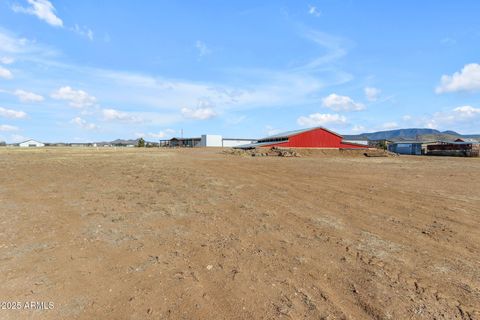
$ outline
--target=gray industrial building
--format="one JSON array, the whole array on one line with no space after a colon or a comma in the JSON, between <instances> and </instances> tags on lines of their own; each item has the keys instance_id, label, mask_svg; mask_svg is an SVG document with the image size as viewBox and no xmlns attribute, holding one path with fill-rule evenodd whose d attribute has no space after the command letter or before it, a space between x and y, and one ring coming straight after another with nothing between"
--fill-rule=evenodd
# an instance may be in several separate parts
<instances>
[{"instance_id":1,"label":"gray industrial building","mask_svg":"<svg viewBox=\"0 0 480 320\"><path fill-rule=\"evenodd\" d=\"M400 154L411 155L423 155L427 154L427 146L439 143L436 141L398 141L396 142L389 143L387 147L388 151Z\"/></svg>"}]
</instances>

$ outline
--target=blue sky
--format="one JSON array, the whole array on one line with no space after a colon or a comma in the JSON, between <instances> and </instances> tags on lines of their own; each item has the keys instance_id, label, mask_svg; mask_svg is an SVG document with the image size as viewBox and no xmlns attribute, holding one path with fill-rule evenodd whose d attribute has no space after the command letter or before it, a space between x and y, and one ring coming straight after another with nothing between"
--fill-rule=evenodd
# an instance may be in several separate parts
<instances>
[{"instance_id":1,"label":"blue sky","mask_svg":"<svg viewBox=\"0 0 480 320\"><path fill-rule=\"evenodd\" d=\"M195 136L206 133L235 137L256 138L281 131L313 126L324 126L341 133L357 133L408 127L424 127L480 134L480 1L348 1L332 0L310 1L120 1L0 0L0 140L15 142L29 138L45 141L94 141L142 137L153 140L179 135L182 128L185 136Z\"/></svg>"}]
</instances>

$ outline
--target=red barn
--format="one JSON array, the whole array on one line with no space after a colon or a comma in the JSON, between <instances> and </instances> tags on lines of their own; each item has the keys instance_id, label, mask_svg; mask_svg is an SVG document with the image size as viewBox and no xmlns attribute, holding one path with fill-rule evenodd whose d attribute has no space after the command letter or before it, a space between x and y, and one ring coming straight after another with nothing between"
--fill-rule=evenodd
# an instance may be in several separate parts
<instances>
[{"instance_id":1,"label":"red barn","mask_svg":"<svg viewBox=\"0 0 480 320\"><path fill-rule=\"evenodd\" d=\"M303 148L321 148L344 149L365 149L369 146L348 142L344 142L342 136L334 132L322 127L311 128L286 132L260 139L257 142L236 147L236 148L247 149L252 149L258 147L268 147Z\"/></svg>"}]
</instances>

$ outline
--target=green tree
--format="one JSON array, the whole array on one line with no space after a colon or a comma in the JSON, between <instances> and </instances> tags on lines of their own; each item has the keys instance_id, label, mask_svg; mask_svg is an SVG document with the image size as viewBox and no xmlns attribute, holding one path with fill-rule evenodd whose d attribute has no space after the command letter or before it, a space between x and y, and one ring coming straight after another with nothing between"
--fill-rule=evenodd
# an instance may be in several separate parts
<instances>
[{"instance_id":1,"label":"green tree","mask_svg":"<svg viewBox=\"0 0 480 320\"><path fill-rule=\"evenodd\" d=\"M379 148L385 150L387 150L387 144L385 140L381 140L378 144Z\"/></svg>"},{"instance_id":2,"label":"green tree","mask_svg":"<svg viewBox=\"0 0 480 320\"><path fill-rule=\"evenodd\" d=\"M137 146L138 147L145 147L145 140L143 138L139 138L141 139L138 139Z\"/></svg>"}]
</instances>

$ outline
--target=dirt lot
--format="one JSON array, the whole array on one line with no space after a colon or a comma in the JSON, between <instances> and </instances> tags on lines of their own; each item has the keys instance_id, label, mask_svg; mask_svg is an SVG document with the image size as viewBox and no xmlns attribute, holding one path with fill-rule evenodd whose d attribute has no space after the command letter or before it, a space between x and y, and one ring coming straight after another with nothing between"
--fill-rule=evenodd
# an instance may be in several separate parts
<instances>
[{"instance_id":1,"label":"dirt lot","mask_svg":"<svg viewBox=\"0 0 480 320\"><path fill-rule=\"evenodd\" d=\"M301 158L249 157L222 154L219 150L59 149L26 150L2 148L0 154L2 173L0 177L0 301L21 301L21 310L0 310L0 319L480 319L480 158L417 157L371 158L348 156L311 156ZM53 310L25 309L24 303L29 301L53 303Z\"/></svg>"}]
</instances>

